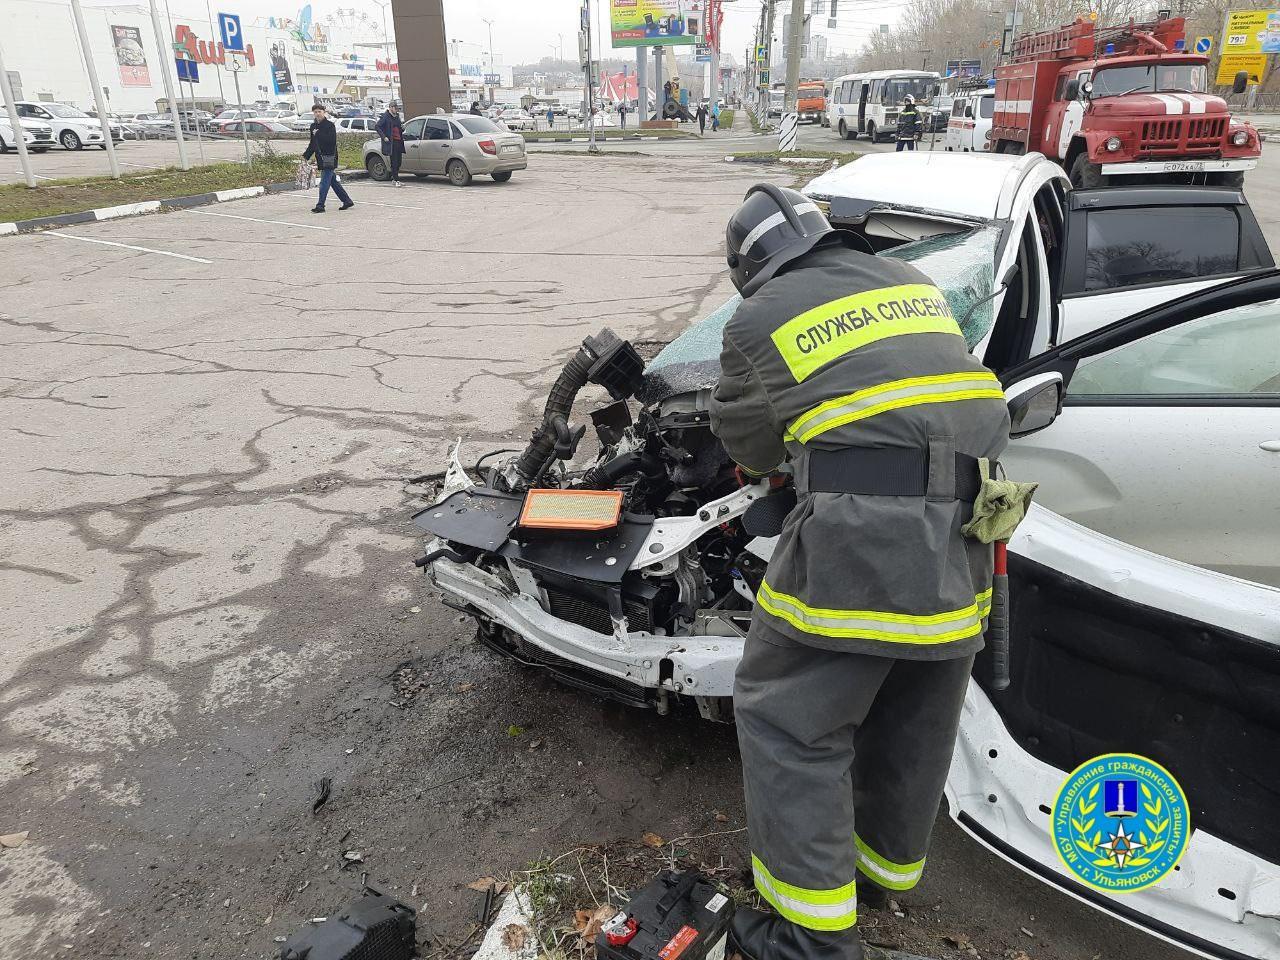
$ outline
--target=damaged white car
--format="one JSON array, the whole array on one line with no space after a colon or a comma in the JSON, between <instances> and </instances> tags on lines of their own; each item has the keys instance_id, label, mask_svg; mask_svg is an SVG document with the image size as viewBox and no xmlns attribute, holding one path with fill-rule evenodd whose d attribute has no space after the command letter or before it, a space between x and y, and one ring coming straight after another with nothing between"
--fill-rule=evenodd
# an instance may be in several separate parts
<instances>
[{"instance_id":1,"label":"damaged white car","mask_svg":"<svg viewBox=\"0 0 1280 960\"><path fill-rule=\"evenodd\" d=\"M1016 436L1004 458L1018 476L1041 480L1038 502L1010 545L1012 687L995 693L984 654L974 671L947 793L951 815L968 833L1021 868L1114 916L1209 958L1280 957L1280 588L1274 587L1280 529L1280 275L1272 271L1212 287L1055 347L1037 335L1036 299L997 253L1009 245L1036 244L1007 219L978 223L892 249L937 280L973 349L1007 351L999 364ZM718 376L721 335L736 299L687 330L646 366L631 346L607 331L583 341L552 388L541 425L522 454L469 473L455 447L440 498L415 518L432 539L419 562L447 603L476 617L481 640L496 651L596 694L661 711L687 700L707 719L731 720L733 675L780 520L769 484L742 486L708 423L707 401ZM1119 897L1077 883L1057 859L1048 816L1068 770L1110 750L1146 755L1175 773L1191 801L1194 832L1179 868L1156 887ZM589 383L604 387L614 400L590 414L600 452L587 467L572 465L586 426L573 424L574 397ZM1111 447L1099 442L1101 411L1111 411ZM1155 552L1108 535L1112 528L1131 542L1150 532ZM1135 467L1121 472L1113 463L1127 452ZM1186 562L1165 545L1186 540ZM1135 426L1127 439L1115 424L1129 417ZM1011 309L997 276L1018 294ZM1060 484L1068 462L1080 476Z\"/></svg>"}]
</instances>

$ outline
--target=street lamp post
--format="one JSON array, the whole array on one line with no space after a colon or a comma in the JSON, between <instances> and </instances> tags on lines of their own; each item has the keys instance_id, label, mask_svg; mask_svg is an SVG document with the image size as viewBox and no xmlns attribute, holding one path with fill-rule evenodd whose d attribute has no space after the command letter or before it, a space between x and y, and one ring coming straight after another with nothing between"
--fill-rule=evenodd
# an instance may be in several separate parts
<instances>
[{"instance_id":1,"label":"street lamp post","mask_svg":"<svg viewBox=\"0 0 1280 960\"><path fill-rule=\"evenodd\" d=\"M482 18L482 22L486 23L488 27L489 43L488 51L489 67L488 71L491 76L494 72L493 24L494 20L486 18ZM492 104L495 100L495 93L493 85L489 85L489 99Z\"/></svg>"},{"instance_id":2,"label":"street lamp post","mask_svg":"<svg viewBox=\"0 0 1280 960\"><path fill-rule=\"evenodd\" d=\"M387 59L387 78L391 93L391 100L397 100L393 71L391 69L391 44L387 27L386 12L391 0L372 0L381 8L383 27L383 45L384 55Z\"/></svg>"}]
</instances>

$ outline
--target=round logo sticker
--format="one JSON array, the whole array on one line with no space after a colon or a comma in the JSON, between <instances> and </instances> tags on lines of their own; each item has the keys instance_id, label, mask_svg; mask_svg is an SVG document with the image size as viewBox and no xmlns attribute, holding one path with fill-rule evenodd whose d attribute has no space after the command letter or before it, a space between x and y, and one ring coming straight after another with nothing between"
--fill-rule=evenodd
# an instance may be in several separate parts
<instances>
[{"instance_id":1,"label":"round logo sticker","mask_svg":"<svg viewBox=\"0 0 1280 960\"><path fill-rule=\"evenodd\" d=\"M1069 775L1058 794L1053 813L1053 831L1056 850L1068 870L1091 887L1111 893L1134 892L1154 885L1175 868L1186 849L1191 830L1189 808L1183 789L1167 770L1145 757L1127 754L1107 754L1085 762Z\"/></svg>"}]
</instances>

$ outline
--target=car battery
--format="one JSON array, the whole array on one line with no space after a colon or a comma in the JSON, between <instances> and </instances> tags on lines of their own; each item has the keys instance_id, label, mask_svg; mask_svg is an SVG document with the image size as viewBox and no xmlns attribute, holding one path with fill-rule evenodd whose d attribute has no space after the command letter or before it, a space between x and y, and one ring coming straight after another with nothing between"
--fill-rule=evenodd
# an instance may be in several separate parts
<instances>
[{"instance_id":1,"label":"car battery","mask_svg":"<svg viewBox=\"0 0 1280 960\"><path fill-rule=\"evenodd\" d=\"M627 906L605 924L596 939L596 953L598 960L723 960L734 904L702 875L695 873L680 873L667 870L662 872L655 880L635 893Z\"/></svg>"}]
</instances>

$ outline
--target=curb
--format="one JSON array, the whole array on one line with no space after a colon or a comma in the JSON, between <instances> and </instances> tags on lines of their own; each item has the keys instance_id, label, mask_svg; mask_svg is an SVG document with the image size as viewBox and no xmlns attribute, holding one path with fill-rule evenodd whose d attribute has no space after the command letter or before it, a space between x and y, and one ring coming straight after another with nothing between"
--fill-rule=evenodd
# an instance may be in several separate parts
<instances>
[{"instance_id":1,"label":"curb","mask_svg":"<svg viewBox=\"0 0 1280 960\"><path fill-rule=\"evenodd\" d=\"M811 166L825 164L834 162L833 158L819 157L805 157L801 156L784 158L778 157L745 157L732 154L728 154L723 158L724 162L735 163L751 163L764 165L781 164L790 164Z\"/></svg>"},{"instance_id":2,"label":"curb","mask_svg":"<svg viewBox=\"0 0 1280 960\"><path fill-rule=\"evenodd\" d=\"M0 236L26 234L53 227L66 226L189 208L299 189L293 180L271 184L232 189L167 199L147 201L14 222L0 223ZM344 170L339 172L343 180L368 179L368 172L361 170Z\"/></svg>"},{"instance_id":3,"label":"curb","mask_svg":"<svg viewBox=\"0 0 1280 960\"><path fill-rule=\"evenodd\" d=\"M596 142L646 140L663 142L670 141L680 141L688 139L697 139L690 136L667 137L649 136L637 134L607 136L597 135ZM567 138L542 138L525 136L525 143L590 143L590 137L586 136Z\"/></svg>"}]
</instances>

